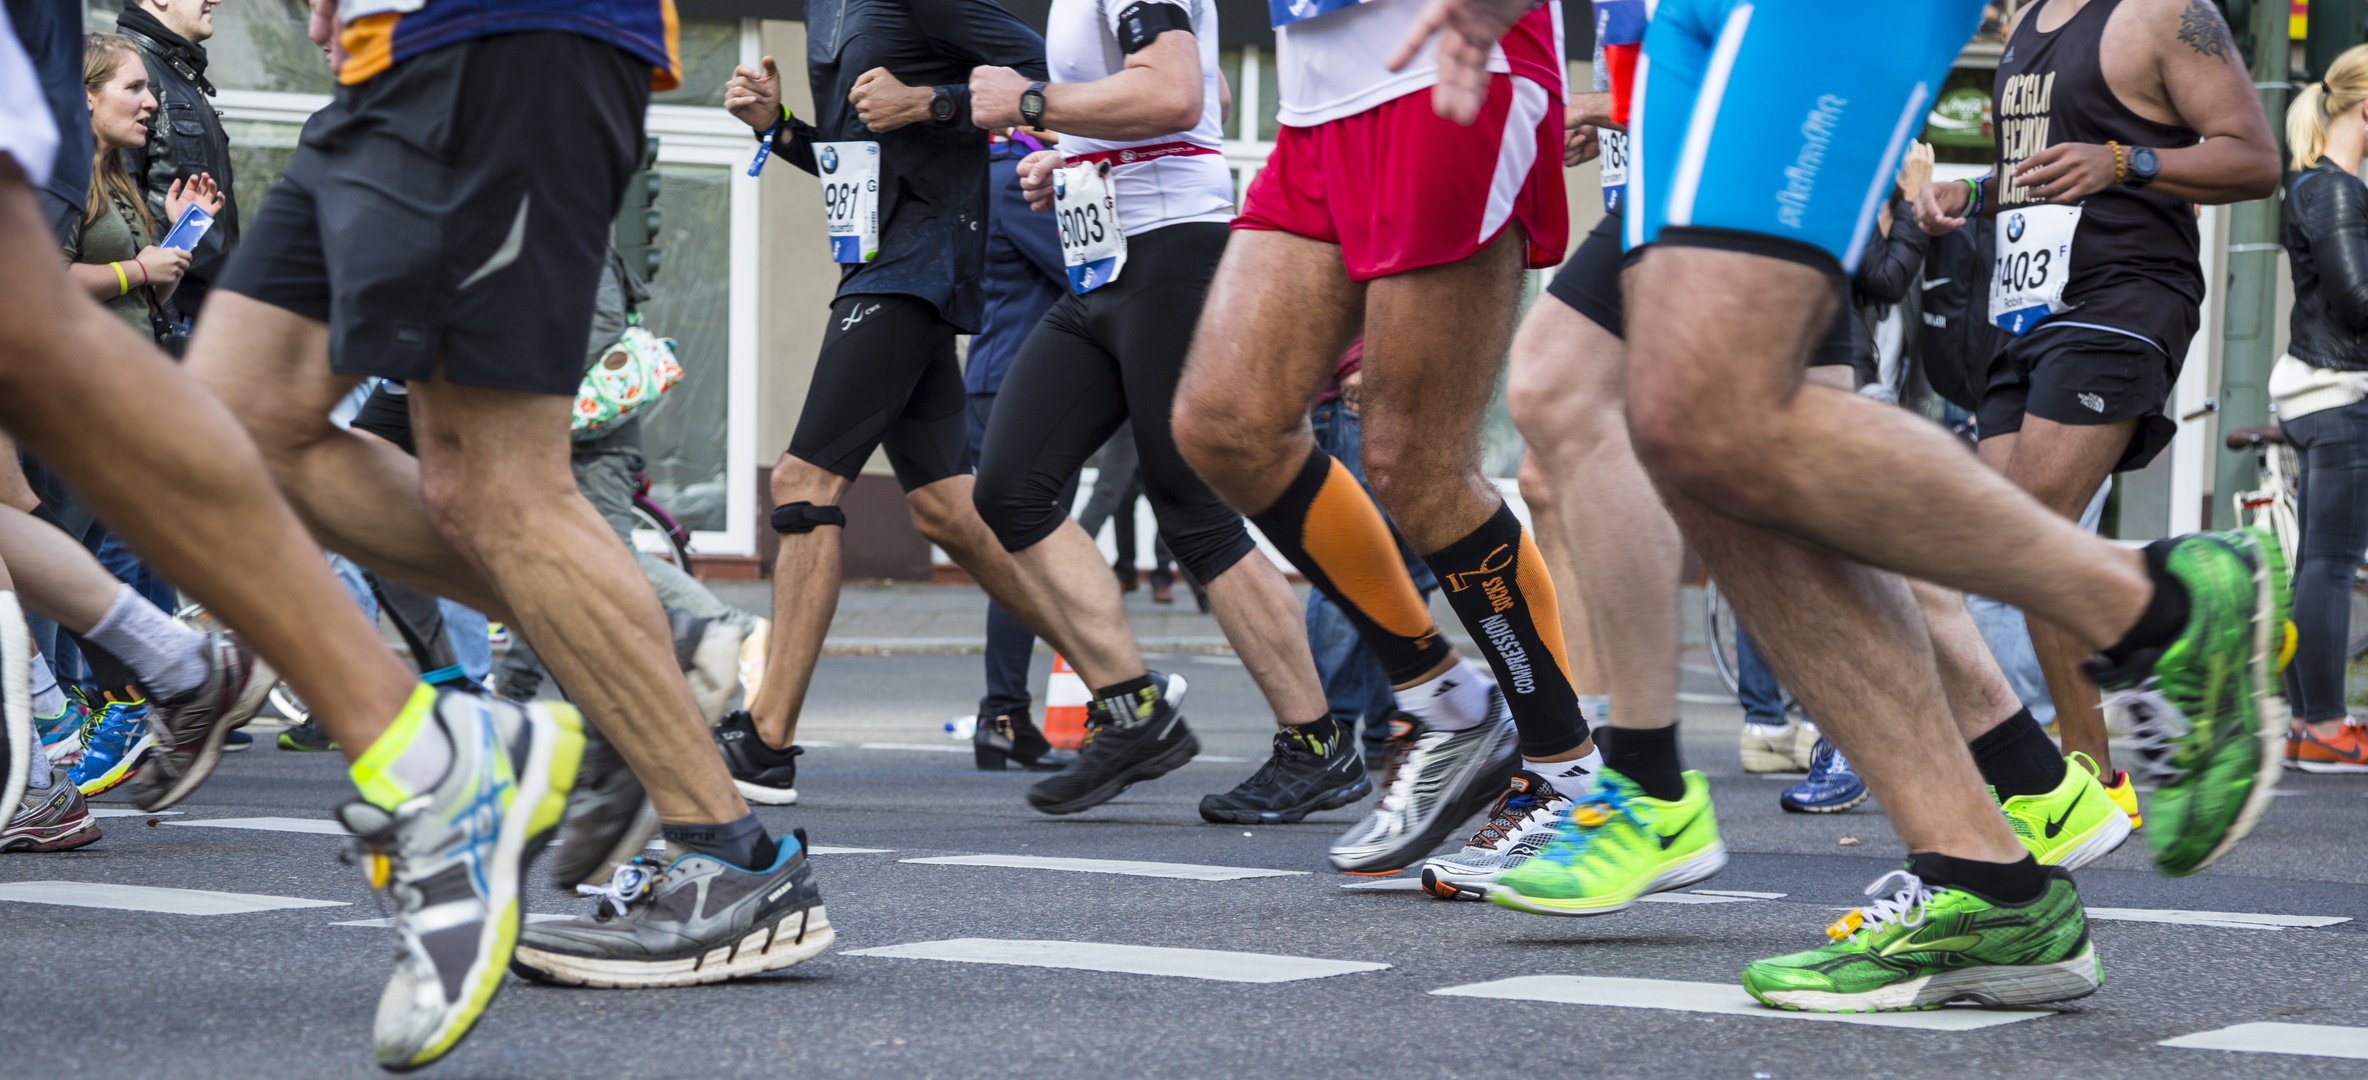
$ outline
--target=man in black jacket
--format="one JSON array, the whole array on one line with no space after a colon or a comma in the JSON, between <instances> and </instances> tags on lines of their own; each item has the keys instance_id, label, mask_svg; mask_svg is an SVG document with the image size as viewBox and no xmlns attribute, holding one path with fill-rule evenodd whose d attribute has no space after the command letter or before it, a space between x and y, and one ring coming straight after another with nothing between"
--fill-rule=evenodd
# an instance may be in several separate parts
<instances>
[{"instance_id":1,"label":"man in black jacket","mask_svg":"<svg viewBox=\"0 0 2368 1080\"><path fill-rule=\"evenodd\" d=\"M177 181L209 173L222 190L224 202L212 227L195 249L189 270L173 297L174 308L194 318L239 234L239 219L228 142L219 113L209 100L217 91L204 75L209 59L201 43L213 35L212 12L221 0L126 0L117 29L140 49L158 105L146 145L129 152L128 168L145 192L151 215L169 227L165 209L166 192Z\"/></svg>"}]
</instances>

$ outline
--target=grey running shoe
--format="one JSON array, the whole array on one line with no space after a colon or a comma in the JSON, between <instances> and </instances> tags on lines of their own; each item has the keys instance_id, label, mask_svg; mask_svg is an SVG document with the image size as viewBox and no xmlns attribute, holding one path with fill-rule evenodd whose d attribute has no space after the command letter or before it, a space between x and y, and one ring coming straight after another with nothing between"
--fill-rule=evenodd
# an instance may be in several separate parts
<instances>
[{"instance_id":1,"label":"grey running shoe","mask_svg":"<svg viewBox=\"0 0 2368 1080\"><path fill-rule=\"evenodd\" d=\"M207 671L199 685L169 701L152 699L147 725L155 743L129 786L130 799L140 808L151 812L172 806L205 780L218 764L226 734L248 722L261 707L278 678L260 657L222 631L209 633L202 648Z\"/></svg>"},{"instance_id":2,"label":"grey running shoe","mask_svg":"<svg viewBox=\"0 0 2368 1080\"><path fill-rule=\"evenodd\" d=\"M377 1056L383 1067L400 1071L427 1065L447 1053L470 1031L501 984L522 919L520 893L525 867L560 820L583 753L582 718L570 704L539 701L524 705L451 689L439 691L432 718L450 741L454 760L437 786L389 811L365 800L347 803L338 810L373 883L391 900L398 943L396 969L380 1000L373 1029Z\"/></svg>"},{"instance_id":3,"label":"grey running shoe","mask_svg":"<svg viewBox=\"0 0 2368 1080\"><path fill-rule=\"evenodd\" d=\"M1517 732L1500 691L1491 688L1489 718L1474 727L1457 731L1436 731L1412 717L1394 720L1388 764L1381 785L1383 793L1373 812L1335 841L1330 850L1330 865L1346 873L1385 874L1405 868L1435 849L1445 837L1504 790L1518 765Z\"/></svg>"},{"instance_id":4,"label":"grey running shoe","mask_svg":"<svg viewBox=\"0 0 2368 1080\"><path fill-rule=\"evenodd\" d=\"M639 857L659 830L659 819L641 783L613 746L593 727L586 728L583 764L559 829L552 871L558 886L572 895L575 888L609 879L614 865Z\"/></svg>"},{"instance_id":5,"label":"grey running shoe","mask_svg":"<svg viewBox=\"0 0 2368 1080\"><path fill-rule=\"evenodd\" d=\"M69 850L82 847L102 839L97 820L89 815L83 797L63 768L52 768L50 786L44 790L29 790L17 813L0 828L0 852L45 852Z\"/></svg>"},{"instance_id":6,"label":"grey running shoe","mask_svg":"<svg viewBox=\"0 0 2368 1080\"><path fill-rule=\"evenodd\" d=\"M1483 827L1456 853L1431 858L1424 863L1421 879L1424 890L1443 899L1485 899L1488 888L1505 873L1529 859L1555 836L1557 820L1572 803L1572 798L1556 790L1548 781L1527 770L1516 771Z\"/></svg>"},{"instance_id":7,"label":"grey running shoe","mask_svg":"<svg viewBox=\"0 0 2368 1080\"><path fill-rule=\"evenodd\" d=\"M524 929L511 966L518 974L538 981L609 988L683 986L717 982L788 967L820 954L836 942L807 859L804 831L782 840L773 866L760 871L743 870L701 853L672 854L663 860L641 857L619 867L609 885L578 890L599 899L594 918L533 924Z\"/></svg>"},{"instance_id":8,"label":"grey running shoe","mask_svg":"<svg viewBox=\"0 0 2368 1080\"><path fill-rule=\"evenodd\" d=\"M31 638L14 591L0 590L0 823L15 821L34 764L33 750L41 745L33 719L30 689ZM43 755L40 766L47 767L47 758Z\"/></svg>"}]
</instances>

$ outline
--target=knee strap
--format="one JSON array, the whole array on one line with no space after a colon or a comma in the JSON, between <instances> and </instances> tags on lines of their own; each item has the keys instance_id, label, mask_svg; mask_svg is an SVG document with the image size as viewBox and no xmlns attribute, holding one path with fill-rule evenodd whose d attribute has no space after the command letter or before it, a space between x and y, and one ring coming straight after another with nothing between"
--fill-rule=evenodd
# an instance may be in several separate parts
<instances>
[{"instance_id":1,"label":"knee strap","mask_svg":"<svg viewBox=\"0 0 2368 1080\"><path fill-rule=\"evenodd\" d=\"M844 512L837 506L817 506L809 502L795 502L778 506L771 512L770 525L779 533L785 535L808 533L817 527L825 525L844 527L846 523Z\"/></svg>"}]
</instances>

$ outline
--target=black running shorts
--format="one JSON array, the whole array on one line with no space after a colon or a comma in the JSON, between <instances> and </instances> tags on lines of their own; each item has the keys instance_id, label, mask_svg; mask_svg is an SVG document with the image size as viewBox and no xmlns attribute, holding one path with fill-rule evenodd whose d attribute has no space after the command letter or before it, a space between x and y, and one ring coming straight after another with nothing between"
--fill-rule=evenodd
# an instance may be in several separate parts
<instances>
[{"instance_id":1,"label":"black running shorts","mask_svg":"<svg viewBox=\"0 0 2368 1080\"><path fill-rule=\"evenodd\" d=\"M1622 247L1623 216L1608 213L1589 233L1547 286L1547 293L1616 336L1624 338L1623 307L1620 279L1626 260ZM1843 303L1832 326L1818 345L1807 366L1852 366L1854 351L1849 320L1856 317Z\"/></svg>"},{"instance_id":2,"label":"black running shorts","mask_svg":"<svg viewBox=\"0 0 2368 1080\"><path fill-rule=\"evenodd\" d=\"M614 216L642 145L650 66L611 45L567 32L541 31L472 38L404 61L362 85L344 87L307 123L288 169L250 223L216 286L329 324L331 368L339 375L429 380L441 359L444 379L457 384L573 396L584 374L584 343Z\"/></svg>"},{"instance_id":3,"label":"black running shorts","mask_svg":"<svg viewBox=\"0 0 2368 1080\"><path fill-rule=\"evenodd\" d=\"M849 480L857 476L875 449L883 446L901 485L907 492L969 471L967 399L954 343L959 332L930 301L903 294L849 294L834 301L809 390L788 454Z\"/></svg>"},{"instance_id":4,"label":"black running shorts","mask_svg":"<svg viewBox=\"0 0 2368 1080\"><path fill-rule=\"evenodd\" d=\"M2118 332L2075 326L2042 326L2016 338L1992 359L1987 384L1978 413L1978 436L1984 439L2021 430L2025 414L2068 425L2095 426L2136 418L2139 422L2114 472L2143 468L2168 446L2178 427L2163 411L2181 363L2145 339Z\"/></svg>"}]
</instances>

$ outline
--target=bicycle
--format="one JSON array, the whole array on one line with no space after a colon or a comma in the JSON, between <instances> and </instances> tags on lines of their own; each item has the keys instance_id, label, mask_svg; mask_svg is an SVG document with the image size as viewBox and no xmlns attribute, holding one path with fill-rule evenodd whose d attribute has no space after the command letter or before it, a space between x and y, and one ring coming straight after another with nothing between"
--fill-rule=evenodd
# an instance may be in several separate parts
<instances>
[{"instance_id":1,"label":"bicycle","mask_svg":"<svg viewBox=\"0 0 2368 1080\"><path fill-rule=\"evenodd\" d=\"M2258 525L2270 531L2279 544L2289 567L2297 566L2301 528L2296 497L2300 475L2298 459L2276 424L2236 429L2228 433L2223 442L2232 451L2252 450L2256 457L2261 478L2260 487L2230 496L2237 526ZM2354 568L2346 656L2354 661L2368 655L2368 562Z\"/></svg>"},{"instance_id":2,"label":"bicycle","mask_svg":"<svg viewBox=\"0 0 2368 1080\"><path fill-rule=\"evenodd\" d=\"M635 520L634 543L636 550L668 562L687 574L693 571L690 547L691 532L649 496L651 480L645 468L634 472L635 490L631 498L631 512ZM645 540L645 534L656 534L656 541Z\"/></svg>"}]
</instances>

